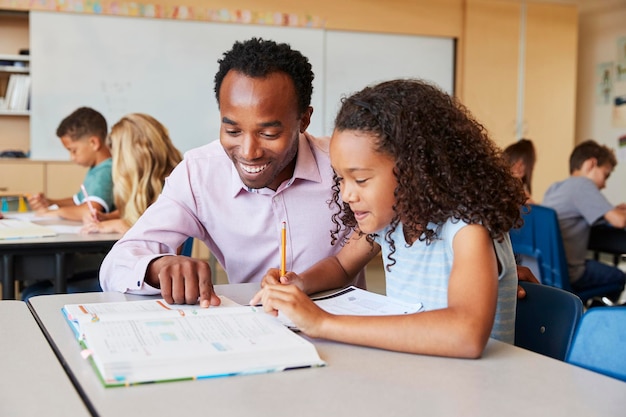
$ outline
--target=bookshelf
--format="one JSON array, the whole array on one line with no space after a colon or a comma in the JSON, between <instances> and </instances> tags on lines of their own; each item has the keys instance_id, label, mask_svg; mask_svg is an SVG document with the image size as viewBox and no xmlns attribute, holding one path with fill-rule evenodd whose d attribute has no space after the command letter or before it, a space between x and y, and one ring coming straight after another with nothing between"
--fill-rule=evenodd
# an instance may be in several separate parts
<instances>
[{"instance_id":1,"label":"bookshelf","mask_svg":"<svg viewBox=\"0 0 626 417\"><path fill-rule=\"evenodd\" d=\"M27 55L13 55L0 53L0 115L27 116L30 114L29 108L30 86L30 57Z\"/></svg>"},{"instance_id":2,"label":"bookshelf","mask_svg":"<svg viewBox=\"0 0 626 417\"><path fill-rule=\"evenodd\" d=\"M29 13L26 11L0 10L0 61L19 61L18 66L12 65L2 65L0 72L0 96L4 97L6 86L2 87L3 79L8 80L9 74L30 74L30 57L26 55L19 55L19 50L29 49L30 44L29 21ZM7 150L20 150L27 153L30 148L30 111L12 111L0 110L0 151ZM28 69L25 68L28 62Z\"/></svg>"}]
</instances>

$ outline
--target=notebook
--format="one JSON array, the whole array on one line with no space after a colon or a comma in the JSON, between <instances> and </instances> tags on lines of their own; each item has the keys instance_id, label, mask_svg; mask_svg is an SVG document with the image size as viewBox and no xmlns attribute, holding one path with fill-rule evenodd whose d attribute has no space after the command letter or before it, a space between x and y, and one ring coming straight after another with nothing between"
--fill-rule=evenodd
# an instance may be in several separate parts
<instances>
[{"instance_id":1,"label":"notebook","mask_svg":"<svg viewBox=\"0 0 626 417\"><path fill-rule=\"evenodd\" d=\"M28 221L16 219L0 219L0 240L9 239L31 238L48 237L56 236L57 234L54 230L48 227L39 225Z\"/></svg>"}]
</instances>

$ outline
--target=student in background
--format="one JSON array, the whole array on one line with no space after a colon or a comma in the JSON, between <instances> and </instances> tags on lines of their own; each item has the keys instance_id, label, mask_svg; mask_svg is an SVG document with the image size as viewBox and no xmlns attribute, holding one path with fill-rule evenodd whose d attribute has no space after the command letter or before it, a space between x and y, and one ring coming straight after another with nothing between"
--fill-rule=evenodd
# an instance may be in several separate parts
<instances>
[{"instance_id":1,"label":"student in background","mask_svg":"<svg viewBox=\"0 0 626 417\"><path fill-rule=\"evenodd\" d=\"M576 146L571 154L569 162L570 177L562 181L552 184L545 193L542 204L554 209L557 213L567 259L569 275L572 288L578 291L610 283L619 283L623 290L626 279L626 275L619 268L587 258L587 247L591 226L597 222L604 221L615 227L622 228L626 227L626 204L613 206L601 192L617 163L613 150L592 140L587 140ZM614 302L619 298L620 292L606 295Z\"/></svg>"},{"instance_id":2,"label":"student in background","mask_svg":"<svg viewBox=\"0 0 626 417\"><path fill-rule=\"evenodd\" d=\"M161 192L166 178L182 159L181 153L173 145L166 128L156 119L146 114L134 113L125 116L113 126L107 140L107 145L111 150L113 162L112 171L114 199L117 209L111 213L98 212L96 220L89 214L84 216L84 226L80 232L85 233L125 233L157 198Z\"/></svg>"},{"instance_id":3,"label":"student in background","mask_svg":"<svg viewBox=\"0 0 626 417\"><path fill-rule=\"evenodd\" d=\"M107 145L111 148L113 162L112 171L114 186L115 203L118 209L111 213L96 212L99 220L95 221L91 213L85 213L84 224L81 233L125 233L150 204L154 202L160 193L166 178L183 157L173 145L169 137L167 129L157 120L147 114L130 114L125 116L113 126L107 140ZM76 275L68 280L67 292L72 293L92 291L101 291L97 270L89 270ZM54 294L54 287L51 281L41 281L26 287L22 292L22 299L26 300L34 295Z\"/></svg>"},{"instance_id":4,"label":"student in background","mask_svg":"<svg viewBox=\"0 0 626 417\"><path fill-rule=\"evenodd\" d=\"M88 199L95 211L108 212L113 211L113 185L111 175L111 154L104 141L107 135L107 124L105 118L96 110L86 107L81 107L65 118L58 127L56 133L65 147L70 153L72 161L89 169L83 182L84 187L88 194ZM59 199L50 199L40 193L32 195L27 199L31 209L42 215L53 215L72 220L82 220L83 216L91 211L85 195L82 189L71 197ZM58 206L58 210L49 208L54 205Z\"/></svg>"},{"instance_id":5,"label":"student in background","mask_svg":"<svg viewBox=\"0 0 626 417\"><path fill-rule=\"evenodd\" d=\"M418 80L395 80L368 87L344 100L336 119L330 146L331 163L335 172L332 201L335 207L333 238L341 243L341 232L355 231L336 256L329 257L299 275L289 272L283 276L274 268L264 277L263 288L250 303L262 301L264 311L285 314L308 336L413 353L472 358L480 357L489 337L513 344L517 281L516 268L508 231L521 224L520 207L525 201L523 189L482 127L459 102L437 88ZM409 315L366 317L332 315L318 308L306 294L347 285L355 272L364 267L381 249L385 266L387 295L411 303L423 303L426 311Z\"/></svg>"},{"instance_id":6,"label":"student in background","mask_svg":"<svg viewBox=\"0 0 626 417\"><path fill-rule=\"evenodd\" d=\"M531 140L522 138L516 142L506 147L503 152L503 155L510 165L513 175L522 181L527 197L526 204L535 204L535 203L531 196L532 194L532 176L536 159L536 152L533 144Z\"/></svg>"}]
</instances>

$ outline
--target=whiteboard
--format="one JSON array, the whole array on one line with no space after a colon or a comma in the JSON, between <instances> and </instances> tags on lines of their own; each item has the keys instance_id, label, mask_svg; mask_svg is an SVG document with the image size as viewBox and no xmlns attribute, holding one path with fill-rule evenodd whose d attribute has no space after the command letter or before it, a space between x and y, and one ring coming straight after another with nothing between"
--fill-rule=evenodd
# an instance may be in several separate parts
<instances>
[{"instance_id":1,"label":"whiteboard","mask_svg":"<svg viewBox=\"0 0 626 417\"><path fill-rule=\"evenodd\" d=\"M217 61L238 40L243 41L254 36L287 43L304 54L311 62L315 76L312 103L314 110L309 132L315 135L329 135L340 97L376 80L404 76L433 78L448 91L452 91L454 68L454 41L450 39L410 36L327 31L322 29L95 15L38 11L30 11L30 38L32 83L31 102L31 159L68 160L68 155L55 133L59 122L78 107L89 106L101 112L111 126L127 113L140 112L152 115L166 126L175 145L183 152L219 138L219 113L214 92L214 76L218 69Z\"/></svg>"},{"instance_id":2,"label":"whiteboard","mask_svg":"<svg viewBox=\"0 0 626 417\"><path fill-rule=\"evenodd\" d=\"M396 78L421 78L437 85L449 94L453 94L454 74L455 43L453 39L447 38L365 33L341 31L326 31L325 66L326 81L325 90L325 134L332 133L334 118L339 108L341 98L356 92L369 85Z\"/></svg>"},{"instance_id":3,"label":"whiteboard","mask_svg":"<svg viewBox=\"0 0 626 417\"><path fill-rule=\"evenodd\" d=\"M219 114L214 93L214 76L218 69L217 61L236 41L258 36L289 43L304 54L315 68L323 68L323 31L319 29L294 28L154 19L58 13L31 12L30 26L32 90L31 109L31 158L36 159L67 159L68 155L55 134L59 122L78 107L88 106L102 112L110 126L127 113L140 112L152 115L168 128L173 142L183 152L219 138ZM322 108L322 79L316 76L312 106ZM312 122L311 131L322 132L322 115Z\"/></svg>"}]
</instances>

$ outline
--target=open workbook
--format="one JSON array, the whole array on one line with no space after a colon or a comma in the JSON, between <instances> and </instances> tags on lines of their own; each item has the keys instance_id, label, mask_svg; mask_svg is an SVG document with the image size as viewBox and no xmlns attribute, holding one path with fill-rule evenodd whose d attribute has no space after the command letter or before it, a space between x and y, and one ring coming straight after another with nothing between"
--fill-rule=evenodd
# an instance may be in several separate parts
<instances>
[{"instance_id":1,"label":"open workbook","mask_svg":"<svg viewBox=\"0 0 626 417\"><path fill-rule=\"evenodd\" d=\"M321 296L311 298L320 308L332 314L339 315L352 315L365 316L388 315L399 315L415 313L423 311L423 305L419 302L414 304L408 303L385 296L377 293L371 292L352 286ZM285 325L293 330L298 330L294 323L287 317L279 313L278 319Z\"/></svg>"},{"instance_id":2,"label":"open workbook","mask_svg":"<svg viewBox=\"0 0 626 417\"><path fill-rule=\"evenodd\" d=\"M64 305L63 312L84 349L82 354L92 361L105 387L132 385L151 382L209 378L224 376L280 371L297 368L321 366L326 365L320 358L313 344L291 331L274 317L250 306L239 306L225 297L221 297L223 306L203 309L197 306L181 305L168 305L163 299L155 299L123 302Z\"/></svg>"},{"instance_id":3,"label":"open workbook","mask_svg":"<svg viewBox=\"0 0 626 417\"><path fill-rule=\"evenodd\" d=\"M207 378L255 373L261 373L325 365L318 355L314 345L289 329L297 330L289 319L281 315L277 318L253 306L242 306L221 295L221 306L205 309L191 305L169 305L162 299L104 303L73 304L64 306L63 312L84 349L83 354L92 360L105 387L120 386L151 382ZM410 304L354 287L350 287L314 299L315 303L330 313L346 315L392 315L407 314L422 311L422 303Z\"/></svg>"}]
</instances>

